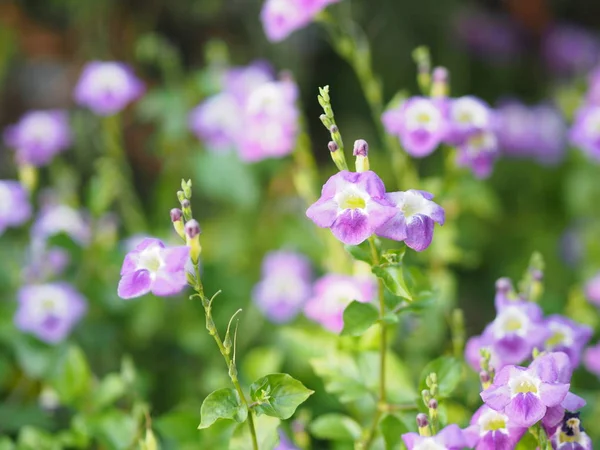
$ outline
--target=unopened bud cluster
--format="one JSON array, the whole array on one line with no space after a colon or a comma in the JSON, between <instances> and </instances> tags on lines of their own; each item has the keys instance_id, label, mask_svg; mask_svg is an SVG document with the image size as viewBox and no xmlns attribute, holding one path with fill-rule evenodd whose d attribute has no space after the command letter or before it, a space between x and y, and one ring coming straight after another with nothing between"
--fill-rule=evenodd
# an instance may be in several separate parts
<instances>
[{"instance_id":1,"label":"unopened bud cluster","mask_svg":"<svg viewBox=\"0 0 600 450\"><path fill-rule=\"evenodd\" d=\"M428 411L428 414L421 413L417 415L417 422L419 434L422 436L431 436L436 434L438 430L438 410L439 404L437 398L436 398L439 392L437 373L430 373L426 378L425 382L427 387L427 389L422 390L421 395L423 402Z\"/></svg>"},{"instance_id":2,"label":"unopened bud cluster","mask_svg":"<svg viewBox=\"0 0 600 450\"><path fill-rule=\"evenodd\" d=\"M331 140L328 144L328 148L330 152L332 159L339 170L348 170L347 162L346 162L344 154L344 146L338 126L336 124L329 94L329 86L324 87L319 89L318 101L322 108L324 113L320 116L320 120L330 133L331 137Z\"/></svg>"},{"instance_id":3,"label":"unopened bud cluster","mask_svg":"<svg viewBox=\"0 0 600 450\"><path fill-rule=\"evenodd\" d=\"M481 357L480 364L481 370L479 374L481 385L484 390L488 388L493 383L494 375L494 368L490 365L491 355L490 351L486 348L482 348L480 352Z\"/></svg>"},{"instance_id":4,"label":"unopened bud cluster","mask_svg":"<svg viewBox=\"0 0 600 450\"><path fill-rule=\"evenodd\" d=\"M190 247L190 257L195 265L198 263L201 247L199 239L201 231L199 223L193 218L191 205L192 189L192 184L191 180L186 181L182 179L181 186L181 190L177 192L177 197L180 203L181 208L175 208L170 211L170 216L175 230L180 237L185 241L187 246Z\"/></svg>"}]
</instances>

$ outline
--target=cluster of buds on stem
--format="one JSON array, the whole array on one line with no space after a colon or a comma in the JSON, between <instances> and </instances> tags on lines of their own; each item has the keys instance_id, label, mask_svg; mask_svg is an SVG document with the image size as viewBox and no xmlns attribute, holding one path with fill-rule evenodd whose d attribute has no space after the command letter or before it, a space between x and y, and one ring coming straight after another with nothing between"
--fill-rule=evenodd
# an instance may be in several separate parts
<instances>
[{"instance_id":1,"label":"cluster of buds on stem","mask_svg":"<svg viewBox=\"0 0 600 450\"><path fill-rule=\"evenodd\" d=\"M190 257L195 266L197 265L201 251L201 247L199 238L201 231L199 223L193 218L191 205L192 189L192 184L191 180L186 181L182 179L181 186L181 190L176 193L181 206L181 208L175 208L170 211L171 220L175 230L180 237L185 241L187 246L190 247Z\"/></svg>"},{"instance_id":2,"label":"cluster of buds on stem","mask_svg":"<svg viewBox=\"0 0 600 450\"><path fill-rule=\"evenodd\" d=\"M436 373L430 373L425 380L427 388L421 392L422 399L425 406L428 410L428 415L422 413L417 416L417 422L419 430L419 434L422 436L430 436L435 435L438 431L438 408L439 406L437 397L439 390L437 375Z\"/></svg>"},{"instance_id":3,"label":"cluster of buds on stem","mask_svg":"<svg viewBox=\"0 0 600 450\"><path fill-rule=\"evenodd\" d=\"M332 159L339 170L348 170L348 166L344 154L344 146L338 126L336 124L329 94L329 86L319 88L319 94L318 99L319 103L323 109L324 113L320 116L320 120L330 133L331 139L328 146Z\"/></svg>"},{"instance_id":4,"label":"cluster of buds on stem","mask_svg":"<svg viewBox=\"0 0 600 450\"><path fill-rule=\"evenodd\" d=\"M481 370L479 376L483 391L492 385L494 377L494 369L490 366L491 354L488 348L482 348L480 351L481 358L480 363Z\"/></svg>"}]
</instances>

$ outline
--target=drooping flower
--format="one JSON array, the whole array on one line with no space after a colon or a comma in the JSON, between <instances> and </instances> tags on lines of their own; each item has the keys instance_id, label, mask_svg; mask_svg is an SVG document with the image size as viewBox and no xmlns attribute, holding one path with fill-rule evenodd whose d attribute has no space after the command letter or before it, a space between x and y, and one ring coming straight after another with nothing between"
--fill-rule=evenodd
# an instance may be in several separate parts
<instances>
[{"instance_id":1,"label":"drooping flower","mask_svg":"<svg viewBox=\"0 0 600 450\"><path fill-rule=\"evenodd\" d=\"M482 399L491 409L502 412L509 417L514 425L520 427L529 427L541 420L545 416L548 409L561 405L569 391L570 384L558 381L562 379L560 371L570 367L570 363L566 354L558 352L557 353L543 354L536 358L528 368L510 365L506 366L497 373L491 386L481 393Z\"/></svg>"},{"instance_id":2,"label":"drooping flower","mask_svg":"<svg viewBox=\"0 0 600 450\"><path fill-rule=\"evenodd\" d=\"M581 149L589 156L596 161L600 161L600 106L584 106L577 111L570 133L570 139L573 144Z\"/></svg>"},{"instance_id":3,"label":"drooping flower","mask_svg":"<svg viewBox=\"0 0 600 450\"><path fill-rule=\"evenodd\" d=\"M551 435L550 441L554 450L593 450L592 441L583 428L579 417L579 413L568 413L567 411L562 419L562 423L560 427L557 427L555 433Z\"/></svg>"},{"instance_id":4,"label":"drooping flower","mask_svg":"<svg viewBox=\"0 0 600 450\"><path fill-rule=\"evenodd\" d=\"M376 229L376 234L382 237L405 242L407 246L417 251L424 251L432 242L435 222L443 226L445 219L445 213L442 207L432 201L433 194L425 191L413 190L402 192L386 193L387 200L396 207L396 214L382 226Z\"/></svg>"},{"instance_id":5,"label":"drooping flower","mask_svg":"<svg viewBox=\"0 0 600 450\"><path fill-rule=\"evenodd\" d=\"M121 279L118 286L118 296L124 299L139 297L150 292L158 296L169 296L179 294L187 284L186 271L185 266L190 257L190 248L186 246L166 247L162 241L152 238L146 238L132 251L126 255L121 271Z\"/></svg>"},{"instance_id":6,"label":"drooping flower","mask_svg":"<svg viewBox=\"0 0 600 450\"><path fill-rule=\"evenodd\" d=\"M461 450L468 445L464 432L457 425L452 424L439 431L435 436L425 437L413 432L404 434L403 433L402 438L408 450Z\"/></svg>"},{"instance_id":7,"label":"drooping flower","mask_svg":"<svg viewBox=\"0 0 600 450\"><path fill-rule=\"evenodd\" d=\"M465 143L468 137L474 134L489 131L493 129L494 121L494 117L491 109L485 102L473 96L465 96L450 100L447 110L448 131L444 139L449 143L455 145L460 145ZM482 133L485 135L489 133Z\"/></svg>"},{"instance_id":8,"label":"drooping flower","mask_svg":"<svg viewBox=\"0 0 600 450\"><path fill-rule=\"evenodd\" d=\"M577 323L566 317L559 315L553 315L546 318L544 325L551 333L550 337L545 341L545 350L552 352L565 352L569 357L572 367L575 368L579 366L582 351L592 336L593 332L592 328Z\"/></svg>"},{"instance_id":9,"label":"drooping flower","mask_svg":"<svg viewBox=\"0 0 600 450\"><path fill-rule=\"evenodd\" d=\"M367 239L397 213L397 208L386 198L384 185L381 179L372 171L357 173L346 171L342 171L329 178L323 187L320 199L308 208L306 215L318 226L324 228L331 228L334 236L344 243L350 245L358 245Z\"/></svg>"},{"instance_id":10,"label":"drooping flower","mask_svg":"<svg viewBox=\"0 0 600 450\"><path fill-rule=\"evenodd\" d=\"M440 101L422 97L412 97L404 102L397 108L386 111L381 118L388 133L396 135L400 138L403 148L413 157L424 157L432 153L444 139L446 131L446 122Z\"/></svg>"},{"instance_id":11,"label":"drooping flower","mask_svg":"<svg viewBox=\"0 0 600 450\"><path fill-rule=\"evenodd\" d=\"M258 308L272 321L276 323L284 323L293 319L300 311L311 294L311 270L310 263L306 257L299 253L288 251L275 251L268 254L264 259L262 265L262 277L253 290L253 299Z\"/></svg>"},{"instance_id":12,"label":"drooping flower","mask_svg":"<svg viewBox=\"0 0 600 450\"><path fill-rule=\"evenodd\" d=\"M17 164L27 164L35 166L42 166L47 164L59 153L67 149L71 143L71 133L67 113L61 110L38 110L29 112L22 116L17 124L7 127L4 133L4 141L7 147L14 149L16 153Z\"/></svg>"},{"instance_id":13,"label":"drooping flower","mask_svg":"<svg viewBox=\"0 0 600 450\"><path fill-rule=\"evenodd\" d=\"M32 285L21 288L17 296L19 304L15 317L15 324L20 330L34 334L40 339L49 343L56 343L65 339L72 329L85 313L87 306L85 298L70 285L66 283L49 283L51 284Z\"/></svg>"},{"instance_id":14,"label":"drooping flower","mask_svg":"<svg viewBox=\"0 0 600 450\"><path fill-rule=\"evenodd\" d=\"M600 378L600 342L599 342L593 346L588 347L584 352L583 359L583 363L586 369Z\"/></svg>"},{"instance_id":15,"label":"drooping flower","mask_svg":"<svg viewBox=\"0 0 600 450\"><path fill-rule=\"evenodd\" d=\"M365 303L373 301L376 296L376 284L371 277L365 278L361 278L338 274L329 274L320 278L314 283L313 290L313 296L309 299L304 308L304 312L307 317L313 320L332 332L339 333L343 328L343 310L354 300Z\"/></svg>"},{"instance_id":16,"label":"drooping flower","mask_svg":"<svg viewBox=\"0 0 600 450\"><path fill-rule=\"evenodd\" d=\"M584 28L569 24L558 24L549 28L542 38L542 53L549 68L559 75L572 75L583 74L590 70L599 62L600 48L600 38Z\"/></svg>"},{"instance_id":17,"label":"drooping flower","mask_svg":"<svg viewBox=\"0 0 600 450\"><path fill-rule=\"evenodd\" d=\"M600 273L598 273L595 275L586 282L584 289L587 300L596 306L600 306Z\"/></svg>"},{"instance_id":18,"label":"drooping flower","mask_svg":"<svg viewBox=\"0 0 600 450\"><path fill-rule=\"evenodd\" d=\"M464 167L470 167L473 173L476 177L481 179L486 178L492 173L494 163L499 155L499 149L496 136L492 131L486 130L481 130L470 134L458 148L457 165Z\"/></svg>"},{"instance_id":19,"label":"drooping flower","mask_svg":"<svg viewBox=\"0 0 600 450\"><path fill-rule=\"evenodd\" d=\"M472 417L469 427L464 430L464 434L470 448L477 450L513 450L518 442L528 429L526 428L513 425L510 417L483 404Z\"/></svg>"},{"instance_id":20,"label":"drooping flower","mask_svg":"<svg viewBox=\"0 0 600 450\"><path fill-rule=\"evenodd\" d=\"M109 62L93 61L85 65L74 91L74 99L80 105L88 108L98 115L107 116L117 113L124 109L128 104L141 96L145 89L143 82L135 75L132 68L127 64L113 61Z\"/></svg>"},{"instance_id":21,"label":"drooping flower","mask_svg":"<svg viewBox=\"0 0 600 450\"><path fill-rule=\"evenodd\" d=\"M261 11L261 19L265 33L270 41L277 42L284 40L293 32L308 25L320 11L330 4L340 0L266 0Z\"/></svg>"},{"instance_id":22,"label":"drooping flower","mask_svg":"<svg viewBox=\"0 0 600 450\"><path fill-rule=\"evenodd\" d=\"M19 182L10 180L0 180L0 235L9 227L15 227L19 226L28 220L31 215L31 208L26 190Z\"/></svg>"}]
</instances>

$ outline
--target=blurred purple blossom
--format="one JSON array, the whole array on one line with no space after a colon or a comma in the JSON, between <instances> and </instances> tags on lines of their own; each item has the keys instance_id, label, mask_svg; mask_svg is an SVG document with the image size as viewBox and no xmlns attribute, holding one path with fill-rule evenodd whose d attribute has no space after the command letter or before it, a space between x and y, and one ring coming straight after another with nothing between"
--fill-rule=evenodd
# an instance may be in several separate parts
<instances>
[{"instance_id":1,"label":"blurred purple blossom","mask_svg":"<svg viewBox=\"0 0 600 450\"><path fill-rule=\"evenodd\" d=\"M66 283L50 283L52 284L33 285L22 287L18 293L18 299L19 305L15 317L15 324L21 331L30 332L42 340L49 343L55 343L63 341L87 310L87 304L85 298L70 285Z\"/></svg>"},{"instance_id":2,"label":"blurred purple blossom","mask_svg":"<svg viewBox=\"0 0 600 450\"><path fill-rule=\"evenodd\" d=\"M255 285L252 295L254 302L267 318L276 323L286 323L293 319L301 310L311 293L311 282L312 274L309 260L301 254L284 250L271 252L264 257L262 264L262 279Z\"/></svg>"},{"instance_id":3,"label":"blurred purple blossom","mask_svg":"<svg viewBox=\"0 0 600 450\"><path fill-rule=\"evenodd\" d=\"M542 39L542 53L548 68L557 74L562 75L573 75L584 74L593 68L600 60L600 40L598 36L585 28L571 24L555 24L546 31Z\"/></svg>"},{"instance_id":4,"label":"blurred purple blossom","mask_svg":"<svg viewBox=\"0 0 600 450\"><path fill-rule=\"evenodd\" d=\"M414 432L403 434L402 438L408 450L421 450L425 449L446 450L461 450L468 445L463 431L456 424L451 424L440 431L434 436L426 437Z\"/></svg>"},{"instance_id":5,"label":"blurred purple blossom","mask_svg":"<svg viewBox=\"0 0 600 450\"><path fill-rule=\"evenodd\" d=\"M85 214L81 211L64 204L47 203L42 208L31 229L32 239L33 246L40 248L45 246L45 242L50 238L56 235L63 233L69 236L73 241L82 246L89 245L91 238L91 231L89 221Z\"/></svg>"},{"instance_id":6,"label":"blurred purple blossom","mask_svg":"<svg viewBox=\"0 0 600 450\"><path fill-rule=\"evenodd\" d=\"M464 434L467 440L469 447L479 450L513 449L527 430L527 428L513 425L510 417L500 412L494 410L483 404L475 413L472 417L470 422L470 426L464 430Z\"/></svg>"},{"instance_id":7,"label":"blurred purple blossom","mask_svg":"<svg viewBox=\"0 0 600 450\"><path fill-rule=\"evenodd\" d=\"M10 180L0 180L0 235L9 227L16 227L21 225L27 221L31 215L31 206L29 202L28 194L26 190L19 182Z\"/></svg>"},{"instance_id":8,"label":"blurred purple blossom","mask_svg":"<svg viewBox=\"0 0 600 450\"><path fill-rule=\"evenodd\" d=\"M570 131L570 139L573 144L581 149L596 161L600 161L600 105L583 105L576 113L572 127Z\"/></svg>"},{"instance_id":9,"label":"blurred purple blossom","mask_svg":"<svg viewBox=\"0 0 600 450\"><path fill-rule=\"evenodd\" d=\"M584 365L587 370L600 378L600 341L593 346L588 347L584 352L583 361Z\"/></svg>"},{"instance_id":10,"label":"blurred purple blossom","mask_svg":"<svg viewBox=\"0 0 600 450\"><path fill-rule=\"evenodd\" d=\"M15 150L17 164L27 164L35 166L42 166L48 164L54 156L68 148L71 144L71 133L67 113L61 110L38 110L29 112L22 116L18 123L7 127L4 132L4 141L6 146Z\"/></svg>"},{"instance_id":11,"label":"blurred purple blossom","mask_svg":"<svg viewBox=\"0 0 600 450\"><path fill-rule=\"evenodd\" d=\"M579 324L568 318L560 315L552 315L545 318L544 325L551 333L545 342L544 349L551 352L564 352L569 357L572 368L578 368L582 352L584 348L593 335L593 328Z\"/></svg>"},{"instance_id":12,"label":"blurred purple blossom","mask_svg":"<svg viewBox=\"0 0 600 450\"><path fill-rule=\"evenodd\" d=\"M313 295L306 304L304 310L305 315L310 319L320 324L325 328L333 332L338 333L343 329L343 310L354 300L365 303L371 302L375 299L377 290L375 280L371 277L364 277L360 278L347 275L335 274L328 274L315 281L313 288Z\"/></svg>"},{"instance_id":13,"label":"blurred purple blossom","mask_svg":"<svg viewBox=\"0 0 600 450\"><path fill-rule=\"evenodd\" d=\"M86 64L83 69L74 91L74 99L81 106L88 108L98 115L107 116L120 112L131 102L140 97L146 91L143 82L135 74L132 68L127 64L119 62L109 62L93 61Z\"/></svg>"},{"instance_id":14,"label":"blurred purple blossom","mask_svg":"<svg viewBox=\"0 0 600 450\"><path fill-rule=\"evenodd\" d=\"M499 155L499 149L497 139L495 133L489 130L481 130L473 133L466 137L465 141L458 147L457 164L462 167L469 167L477 178L483 179L489 177L493 170L493 166Z\"/></svg>"}]
</instances>

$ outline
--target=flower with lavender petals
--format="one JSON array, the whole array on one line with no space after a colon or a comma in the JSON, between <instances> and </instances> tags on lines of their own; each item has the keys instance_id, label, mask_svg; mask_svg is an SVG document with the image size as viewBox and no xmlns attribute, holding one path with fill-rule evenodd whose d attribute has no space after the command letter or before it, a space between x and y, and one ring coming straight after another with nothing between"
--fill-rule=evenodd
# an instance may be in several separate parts
<instances>
[{"instance_id":1,"label":"flower with lavender petals","mask_svg":"<svg viewBox=\"0 0 600 450\"><path fill-rule=\"evenodd\" d=\"M581 425L581 421L578 413L565 413L561 426L557 428L555 433L551 435L550 441L554 450L593 450L592 441Z\"/></svg>"},{"instance_id":2,"label":"flower with lavender petals","mask_svg":"<svg viewBox=\"0 0 600 450\"><path fill-rule=\"evenodd\" d=\"M245 104L249 97L255 89L264 84L274 80L274 70L268 62L261 60L257 60L246 66L233 67L228 69L225 73L222 80L223 86L223 91L233 95L236 100L241 104Z\"/></svg>"},{"instance_id":3,"label":"flower with lavender petals","mask_svg":"<svg viewBox=\"0 0 600 450\"><path fill-rule=\"evenodd\" d=\"M412 97L404 102L399 108L386 111L381 118L388 133L396 135L400 138L403 147L407 153L414 157L424 157L432 153L444 139L446 131L446 121L439 101L423 97Z\"/></svg>"},{"instance_id":4,"label":"flower with lavender petals","mask_svg":"<svg viewBox=\"0 0 600 450\"><path fill-rule=\"evenodd\" d=\"M67 149L71 143L71 133L67 113L61 110L40 110L29 112L22 116L17 124L7 127L4 133L4 141L7 147L14 149L16 153L17 164L27 164L39 167L47 164L59 153Z\"/></svg>"},{"instance_id":5,"label":"flower with lavender petals","mask_svg":"<svg viewBox=\"0 0 600 450\"><path fill-rule=\"evenodd\" d=\"M65 249L60 247L40 248L34 245L29 249L28 263L24 268L22 274L23 279L28 283L40 283L61 276L71 262L70 253Z\"/></svg>"},{"instance_id":6,"label":"flower with lavender petals","mask_svg":"<svg viewBox=\"0 0 600 450\"><path fill-rule=\"evenodd\" d=\"M590 105L586 105L578 110L575 116L573 124L570 133L570 140L572 144L578 147L590 156L593 160L600 161L600 106Z\"/></svg>"},{"instance_id":7,"label":"flower with lavender petals","mask_svg":"<svg viewBox=\"0 0 600 450\"><path fill-rule=\"evenodd\" d=\"M133 250L126 255L121 271L121 279L118 286L118 296L124 299L129 299L141 296L151 292L157 296L168 296L175 295L182 291L187 284L186 271L186 264L190 258L190 248L186 246L166 247L162 241L152 238L146 238Z\"/></svg>"},{"instance_id":8,"label":"flower with lavender petals","mask_svg":"<svg viewBox=\"0 0 600 450\"><path fill-rule=\"evenodd\" d=\"M566 353L557 353L543 354L537 357L528 368L513 365L506 366L497 373L491 386L481 393L481 397L488 407L494 410L503 412L506 416L510 417L514 426L523 427L529 427L541 420L545 416L548 409L561 405L569 391L570 384L562 382L561 371L571 367Z\"/></svg>"},{"instance_id":9,"label":"flower with lavender petals","mask_svg":"<svg viewBox=\"0 0 600 450\"><path fill-rule=\"evenodd\" d=\"M109 62L93 61L86 64L75 88L74 95L75 101L80 105L88 108L98 115L107 116L117 113L124 109L128 104L141 96L145 89L143 82L134 74L133 70L129 65L119 62Z\"/></svg>"},{"instance_id":10,"label":"flower with lavender petals","mask_svg":"<svg viewBox=\"0 0 600 450\"><path fill-rule=\"evenodd\" d=\"M43 247L43 245L48 238L63 233L69 236L73 241L82 246L88 245L91 239L91 231L89 222L82 212L67 205L61 204L47 204L42 209L32 227L31 233L34 247L38 246Z\"/></svg>"},{"instance_id":11,"label":"flower with lavender petals","mask_svg":"<svg viewBox=\"0 0 600 450\"><path fill-rule=\"evenodd\" d=\"M513 425L510 417L498 411L493 410L486 405L482 405L472 417L469 427L463 431L468 442L468 446L477 450L513 450L518 442L528 429L526 428Z\"/></svg>"},{"instance_id":12,"label":"flower with lavender petals","mask_svg":"<svg viewBox=\"0 0 600 450\"><path fill-rule=\"evenodd\" d=\"M545 342L544 349L550 352L563 352L568 355L573 369L579 366L582 351L592 336L593 332L592 328L577 323L566 317L559 315L552 315L545 319L544 324L551 334Z\"/></svg>"},{"instance_id":13,"label":"flower with lavender petals","mask_svg":"<svg viewBox=\"0 0 600 450\"><path fill-rule=\"evenodd\" d=\"M0 235L9 227L18 227L27 221L31 215L31 208L28 197L28 193L25 189L19 182L10 180L0 180Z\"/></svg>"},{"instance_id":14,"label":"flower with lavender petals","mask_svg":"<svg viewBox=\"0 0 600 450\"><path fill-rule=\"evenodd\" d=\"M448 131L444 139L449 143L455 145L464 144L467 138L475 133L493 129L494 124L492 111L488 105L483 101L473 96L465 96L450 100L447 110Z\"/></svg>"},{"instance_id":15,"label":"flower with lavender petals","mask_svg":"<svg viewBox=\"0 0 600 450\"><path fill-rule=\"evenodd\" d=\"M585 295L588 301L593 304L600 307L600 273L598 273L586 282L584 289Z\"/></svg>"},{"instance_id":16,"label":"flower with lavender petals","mask_svg":"<svg viewBox=\"0 0 600 450\"><path fill-rule=\"evenodd\" d=\"M14 319L16 326L22 331L31 333L47 343L56 343L64 340L86 311L87 305L85 298L70 285L66 283L52 283L47 284L24 286L18 293L18 301L19 305Z\"/></svg>"},{"instance_id":17,"label":"flower with lavender petals","mask_svg":"<svg viewBox=\"0 0 600 450\"><path fill-rule=\"evenodd\" d=\"M588 347L584 352L583 359L583 363L585 367L589 372L594 374L600 378L600 341L596 345Z\"/></svg>"},{"instance_id":18,"label":"flower with lavender petals","mask_svg":"<svg viewBox=\"0 0 600 450\"><path fill-rule=\"evenodd\" d=\"M195 108L190 112L188 121L190 130L196 135L198 139L203 140L206 144L208 149L212 151L223 151L228 150L233 147L243 129L241 116L242 112L236 98L231 94L227 92L222 92L209 98Z\"/></svg>"},{"instance_id":19,"label":"flower with lavender petals","mask_svg":"<svg viewBox=\"0 0 600 450\"><path fill-rule=\"evenodd\" d=\"M440 206L432 201L433 194L425 191L413 190L402 192L386 193L387 200L396 207L396 214L382 226L376 229L376 234L382 237L405 242L407 246L417 251L424 251L432 242L435 222L443 226L445 219L445 210Z\"/></svg>"},{"instance_id":20,"label":"flower with lavender petals","mask_svg":"<svg viewBox=\"0 0 600 450\"><path fill-rule=\"evenodd\" d=\"M329 178L323 187L320 199L308 208L306 215L318 226L324 228L330 228L336 238L348 245L358 245L367 239L389 220L397 214L397 208L386 198L384 182L372 171L356 173L347 171L342 171Z\"/></svg>"},{"instance_id":21,"label":"flower with lavender petals","mask_svg":"<svg viewBox=\"0 0 600 450\"><path fill-rule=\"evenodd\" d=\"M592 105L600 105L600 66L598 66L588 75L588 88L585 100L587 104Z\"/></svg>"},{"instance_id":22,"label":"flower with lavender petals","mask_svg":"<svg viewBox=\"0 0 600 450\"><path fill-rule=\"evenodd\" d=\"M461 450L468 445L463 431L456 424L451 424L440 431L434 436L421 436L414 432L403 434L402 439L408 450Z\"/></svg>"},{"instance_id":23,"label":"flower with lavender petals","mask_svg":"<svg viewBox=\"0 0 600 450\"><path fill-rule=\"evenodd\" d=\"M304 314L310 319L320 324L325 328L333 332L338 333L342 331L343 327L343 313L346 307L354 300L365 303L373 301L376 297L377 290L375 281L371 277L365 278L360 278L346 275L336 274L329 274L320 278L314 283L313 292L313 297L309 299L304 308Z\"/></svg>"},{"instance_id":24,"label":"flower with lavender petals","mask_svg":"<svg viewBox=\"0 0 600 450\"><path fill-rule=\"evenodd\" d=\"M273 42L278 42L284 40L293 32L308 25L318 13L322 11L326 6L340 0L266 0L261 11L261 20L268 39Z\"/></svg>"},{"instance_id":25,"label":"flower with lavender petals","mask_svg":"<svg viewBox=\"0 0 600 450\"><path fill-rule=\"evenodd\" d=\"M551 27L545 34L542 41L542 52L547 64L550 69L559 74L566 75L572 75L583 74L590 70L599 62L600 48L600 39L594 34L584 28L573 25L564 24L560 24Z\"/></svg>"},{"instance_id":26,"label":"flower with lavender petals","mask_svg":"<svg viewBox=\"0 0 600 450\"><path fill-rule=\"evenodd\" d=\"M311 269L309 260L301 254L289 251L275 251L268 254L264 259L262 265L262 278L253 289L253 298L254 302L267 318L276 323L282 323L289 322L299 313L311 293Z\"/></svg>"},{"instance_id":27,"label":"flower with lavender petals","mask_svg":"<svg viewBox=\"0 0 600 450\"><path fill-rule=\"evenodd\" d=\"M499 152L497 138L493 132L485 130L475 132L468 136L464 142L458 148L457 165L464 167L470 167L474 175L479 179L487 178L492 172L494 163L498 156Z\"/></svg>"},{"instance_id":28,"label":"flower with lavender petals","mask_svg":"<svg viewBox=\"0 0 600 450\"><path fill-rule=\"evenodd\" d=\"M473 336L467 340L465 347L465 361L478 373L481 369L481 350L485 349L489 351L490 355L490 366L496 370L501 369L504 365L494 350L493 346L494 340L487 336L486 337L480 336Z\"/></svg>"}]
</instances>

